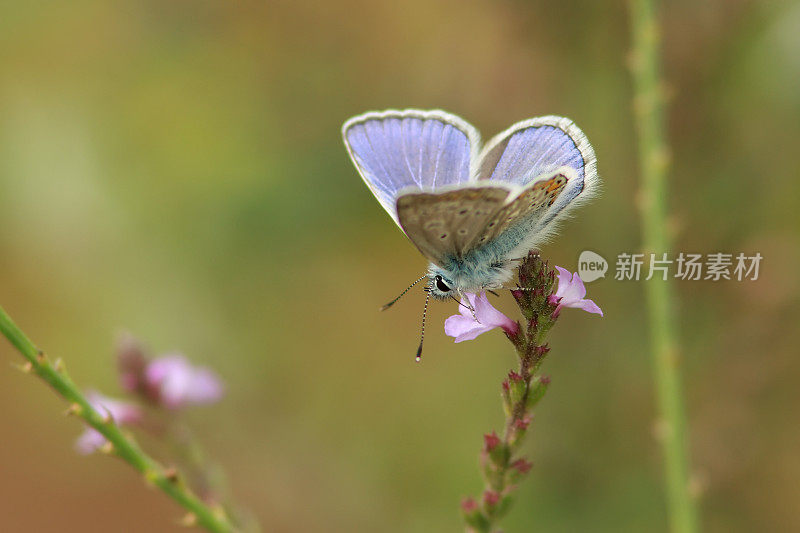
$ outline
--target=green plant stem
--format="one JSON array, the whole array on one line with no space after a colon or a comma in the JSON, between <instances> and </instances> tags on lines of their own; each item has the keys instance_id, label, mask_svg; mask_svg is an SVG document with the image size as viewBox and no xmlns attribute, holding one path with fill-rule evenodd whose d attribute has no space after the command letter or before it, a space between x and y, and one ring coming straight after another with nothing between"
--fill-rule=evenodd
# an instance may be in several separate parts
<instances>
[{"instance_id":1,"label":"green plant stem","mask_svg":"<svg viewBox=\"0 0 800 533\"><path fill-rule=\"evenodd\" d=\"M532 349L523 346L518 348L518 355L520 359L520 369L519 374L522 378L524 392L518 400L509 404L506 416L506 421L497 452L485 452L481 460L485 478L485 493L494 492L501 498L497 504L491 506L484 500L483 505L471 516L467 516L467 533L490 533L495 525L505 514L511 505L511 496L524 474L513 471L513 462L523 457L516 455L524 439L526 430L516 425L524 420L526 426L531 421L533 406L541 399L548 382L542 382L540 377L534 375L544 358L544 354L538 354Z\"/></svg>"},{"instance_id":2,"label":"green plant stem","mask_svg":"<svg viewBox=\"0 0 800 533\"><path fill-rule=\"evenodd\" d=\"M36 347L11 319L4 310L0 307L0 331L28 362L21 367L23 371L37 375L54 389L56 393L71 404L68 413L78 416L105 437L110 444L108 452L119 457L141 473L146 482L157 487L183 507L190 513L185 521L187 525L196 524L216 533L232 532L237 530L222 510L209 507L190 490L176 472L166 469L144 452L133 439L126 435L112 419L97 412L90 404L84 395L67 374L60 360L53 363Z\"/></svg>"},{"instance_id":3,"label":"green plant stem","mask_svg":"<svg viewBox=\"0 0 800 533\"><path fill-rule=\"evenodd\" d=\"M666 179L669 157L665 141L664 120L665 97L660 75L660 39L655 0L630 0L633 48L631 59L631 67L634 89L634 110L638 134L638 150L641 178L641 216L644 251L652 253L667 253L672 248L668 232ZM672 290L669 282L654 277L645 283L650 328L657 403L660 412L659 435L663 447L668 507L671 531L685 533L697 531L697 513L695 503L689 492L689 468L688 463L686 417L683 403L679 361L678 337L676 331Z\"/></svg>"},{"instance_id":4,"label":"green plant stem","mask_svg":"<svg viewBox=\"0 0 800 533\"><path fill-rule=\"evenodd\" d=\"M515 348L519 361L519 373L511 372L503 383L502 393L505 421L502 436L486 435L480 458L481 468L485 481L483 497L480 504L471 498L462 502L462 511L469 533L490 533L510 508L512 496L518 484L526 475L531 465L519 453L532 417L532 412L547 390L550 379L537 374L550 348L543 341L556 320L554 315L555 305L548 302L553 290L554 274L537 254L530 254L519 267L520 286L526 290L512 291L525 319L524 327L520 325L516 332L506 331L506 335Z\"/></svg>"}]
</instances>

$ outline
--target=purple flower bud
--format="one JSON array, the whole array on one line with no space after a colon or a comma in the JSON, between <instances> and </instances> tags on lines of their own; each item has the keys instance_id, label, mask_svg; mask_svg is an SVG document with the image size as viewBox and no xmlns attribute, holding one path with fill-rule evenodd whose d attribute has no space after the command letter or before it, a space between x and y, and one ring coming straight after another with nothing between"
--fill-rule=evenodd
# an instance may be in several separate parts
<instances>
[{"instance_id":1,"label":"purple flower bud","mask_svg":"<svg viewBox=\"0 0 800 533\"><path fill-rule=\"evenodd\" d=\"M207 368L193 366L182 354L172 354L150 361L145 370L145 381L150 397L158 403L169 409L180 409L191 404L202 404L215 402L220 399L223 393L222 383L214 372Z\"/></svg>"}]
</instances>

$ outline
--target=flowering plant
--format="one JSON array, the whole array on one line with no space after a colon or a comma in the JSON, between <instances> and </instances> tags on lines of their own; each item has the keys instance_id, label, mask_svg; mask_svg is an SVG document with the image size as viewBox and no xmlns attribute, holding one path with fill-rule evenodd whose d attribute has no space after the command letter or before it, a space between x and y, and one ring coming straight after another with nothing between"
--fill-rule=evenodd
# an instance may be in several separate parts
<instances>
[{"instance_id":1,"label":"flowering plant","mask_svg":"<svg viewBox=\"0 0 800 533\"><path fill-rule=\"evenodd\" d=\"M137 342L130 338L123 339L118 351L121 384L126 391L135 395L139 402L109 398L95 391L84 392L71 380L61 359L52 360L27 337L0 307L0 331L27 361L19 367L22 372L39 377L70 405L65 413L80 418L87 426L75 443L76 452L87 454L97 451L121 459L141 474L148 484L158 488L187 511L181 523L187 526L197 525L213 532L223 533L258 529L252 519L225 501L208 474L208 460L195 461L182 472L173 464L163 465L143 450L128 430L134 427L155 429L156 435L171 441L174 448L194 457L198 457L198 444L177 421L174 416L166 423L182 431L164 432L162 415L192 403L207 403L221 398L222 386L217 375L207 369L194 367L183 357L170 356L150 361ZM171 438L176 433L180 433L180 438Z\"/></svg>"},{"instance_id":2,"label":"flowering plant","mask_svg":"<svg viewBox=\"0 0 800 533\"><path fill-rule=\"evenodd\" d=\"M601 309L591 300L585 299L586 290L579 276L559 267L556 286L556 273L535 253L531 253L521 264L518 271L519 285L512 293L522 313L524 326L501 313L490 304L485 293L464 295L458 314L447 318L444 331L458 342L474 339L481 334L500 327L516 350L520 365L518 371L511 370L501 387L505 417L504 431L499 435L494 431L485 435L480 455L480 464L485 483L482 495L478 498L469 497L462 501L461 508L469 532L489 532L510 507L512 494L518 482L530 471L532 464L518 453L532 419L532 410L545 394L550 382L549 377L540 374L539 370L550 349L544 339L559 317L562 308L571 307L602 315Z\"/></svg>"}]
</instances>

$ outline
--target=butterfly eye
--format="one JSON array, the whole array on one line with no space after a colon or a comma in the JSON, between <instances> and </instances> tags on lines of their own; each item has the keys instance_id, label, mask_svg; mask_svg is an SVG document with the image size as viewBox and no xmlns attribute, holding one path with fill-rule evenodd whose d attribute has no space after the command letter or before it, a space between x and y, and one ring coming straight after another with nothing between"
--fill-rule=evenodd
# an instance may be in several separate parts
<instances>
[{"instance_id":1,"label":"butterfly eye","mask_svg":"<svg viewBox=\"0 0 800 533\"><path fill-rule=\"evenodd\" d=\"M442 292L448 292L452 289L451 288L445 284L441 276L437 275L434 280L435 280L436 288Z\"/></svg>"}]
</instances>

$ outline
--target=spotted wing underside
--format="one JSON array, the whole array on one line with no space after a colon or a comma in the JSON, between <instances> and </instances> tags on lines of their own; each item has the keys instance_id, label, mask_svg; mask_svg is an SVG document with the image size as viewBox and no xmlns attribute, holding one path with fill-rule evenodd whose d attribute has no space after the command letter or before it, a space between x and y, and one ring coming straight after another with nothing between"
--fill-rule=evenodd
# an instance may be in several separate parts
<instances>
[{"instance_id":1,"label":"spotted wing underside","mask_svg":"<svg viewBox=\"0 0 800 533\"><path fill-rule=\"evenodd\" d=\"M558 171L535 180L522 189L514 189L501 186L477 186L436 193L414 192L401 195L397 202L397 210L401 226L409 238L428 259L440 265L448 258L461 258L469 251L491 243L500 235L514 226L530 220L533 225L554 203L574 176L569 169L563 168Z\"/></svg>"},{"instance_id":2,"label":"spotted wing underside","mask_svg":"<svg viewBox=\"0 0 800 533\"><path fill-rule=\"evenodd\" d=\"M517 248L525 239L531 237L562 194L575 179L574 171L565 166L555 172L542 176L528 184L521 192L504 205L486 225L483 230L469 246L478 247L493 241L505 232L516 228L519 242L514 243L513 249ZM525 254L529 250L525 250L521 255L517 253L506 255L504 259L515 259Z\"/></svg>"},{"instance_id":3,"label":"spotted wing underside","mask_svg":"<svg viewBox=\"0 0 800 533\"><path fill-rule=\"evenodd\" d=\"M426 258L441 266L447 257L461 257L481 235L485 228L505 205L512 191L509 187L476 186L435 193L413 192L401 195L397 201L397 211L400 225L406 234Z\"/></svg>"},{"instance_id":4,"label":"spotted wing underside","mask_svg":"<svg viewBox=\"0 0 800 533\"><path fill-rule=\"evenodd\" d=\"M540 211L538 220L528 216L525 222L530 233L528 241L531 246L547 237L570 211L596 194L599 183L595 153L584 133L569 119L556 116L545 116L519 122L491 139L482 150L476 176L478 180L509 183L524 186L560 171L569 179L555 201L546 209Z\"/></svg>"}]
</instances>

